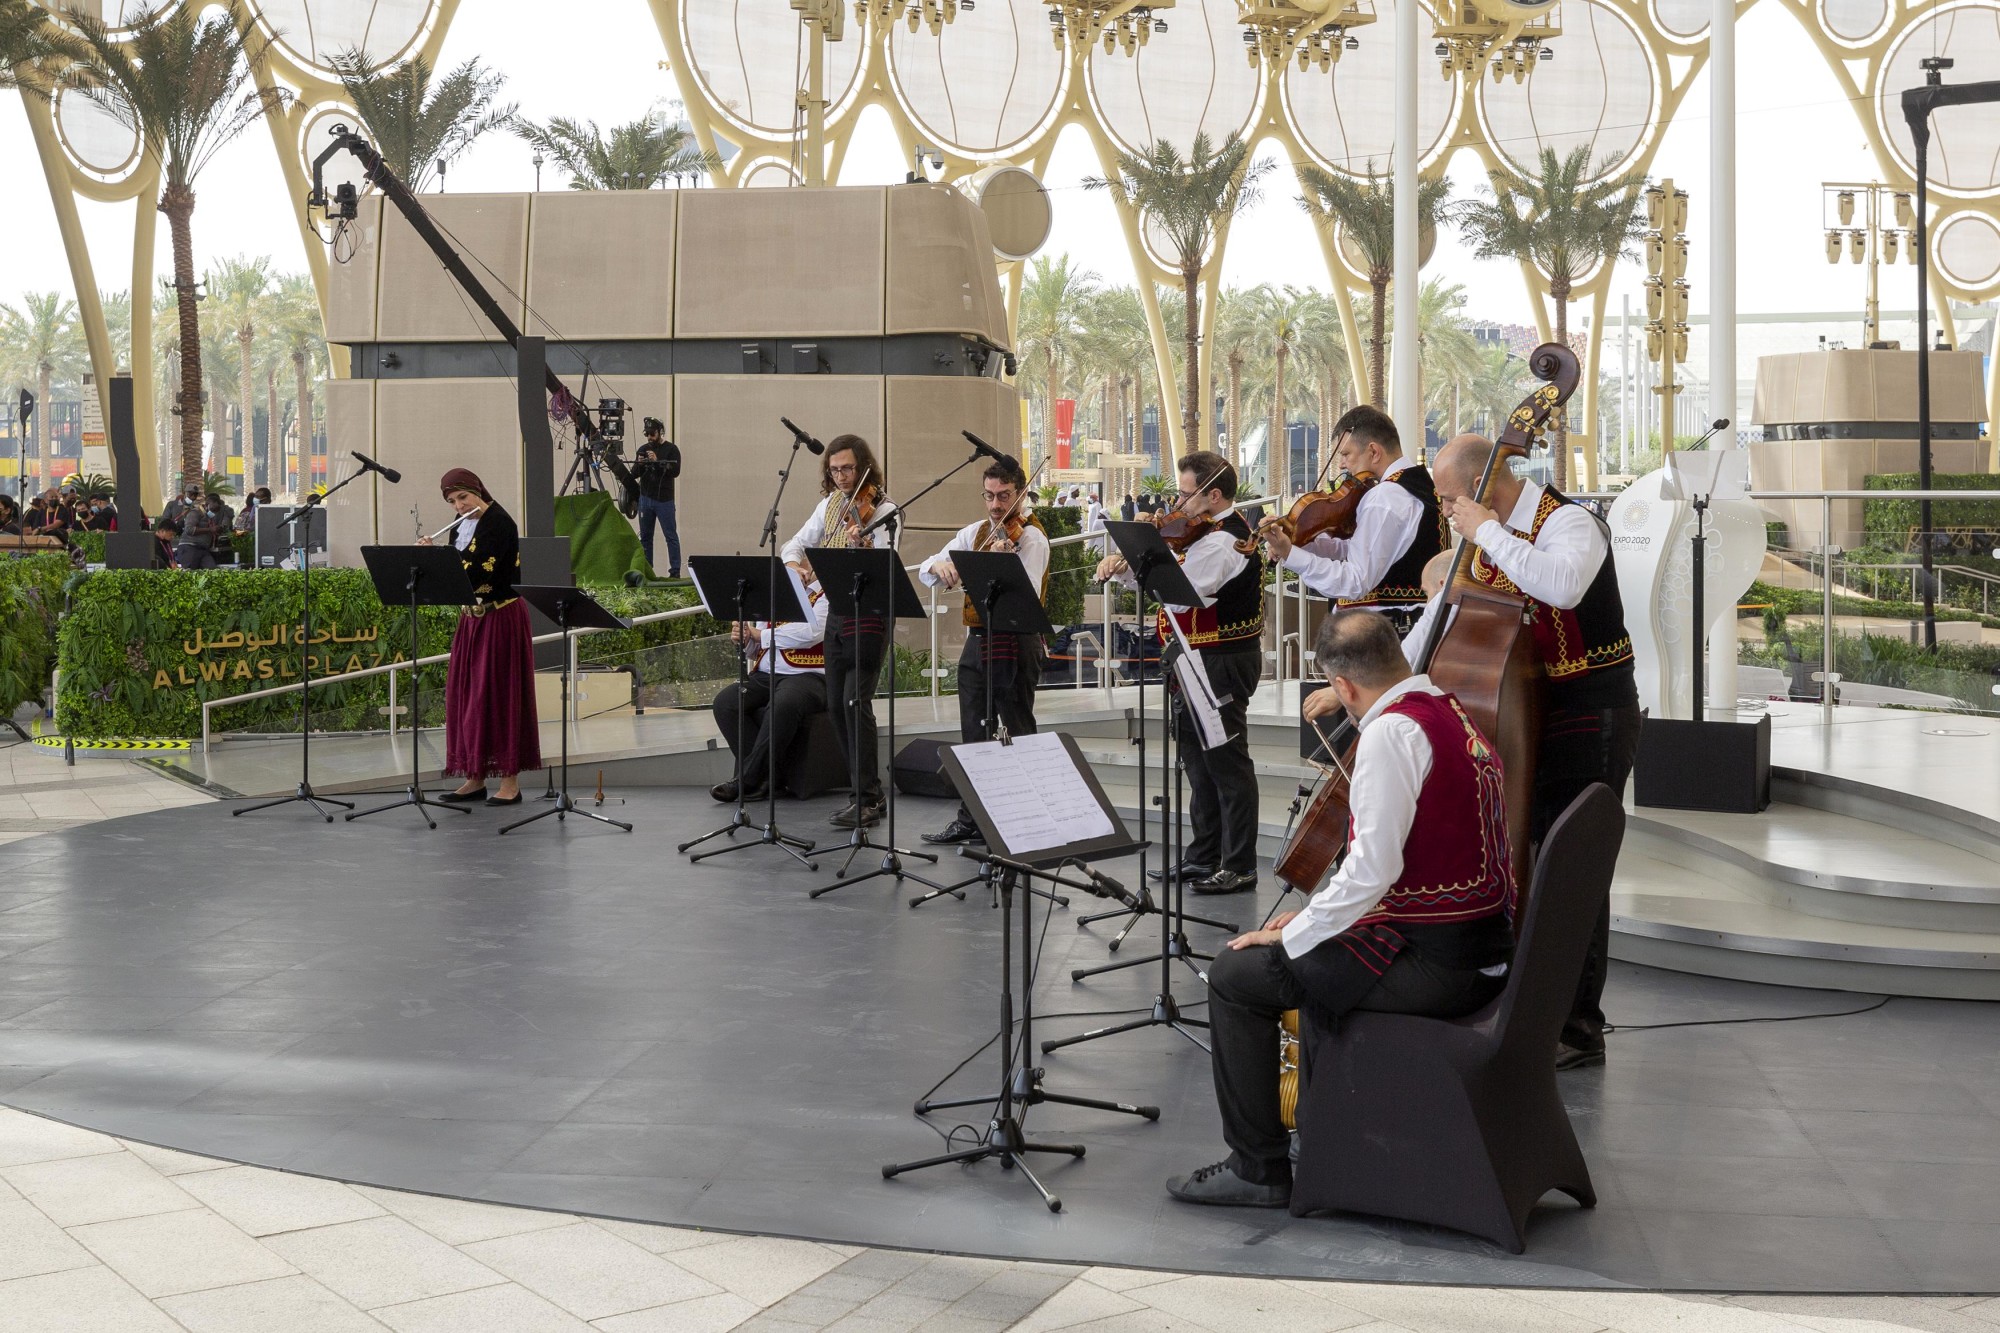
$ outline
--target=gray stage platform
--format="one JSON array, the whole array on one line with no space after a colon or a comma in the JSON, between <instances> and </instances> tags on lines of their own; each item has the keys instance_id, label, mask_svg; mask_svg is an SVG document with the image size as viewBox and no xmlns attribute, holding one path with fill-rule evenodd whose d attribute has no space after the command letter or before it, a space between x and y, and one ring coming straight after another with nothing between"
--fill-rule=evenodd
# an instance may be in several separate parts
<instances>
[{"instance_id":1,"label":"gray stage platform","mask_svg":"<svg viewBox=\"0 0 2000 1333\"><path fill-rule=\"evenodd\" d=\"M1461 1236L1363 1218L1312 1220L1188 1209L1163 1196L1162 1178L1222 1155L1204 1054L1171 1032L1137 1033L1048 1057L1050 1090L1162 1105L1161 1123L1057 1107L1035 1112L1031 1129L1088 1144L1088 1157L1047 1171L1067 1207L1058 1217L993 1164L880 1180L881 1163L927 1155L968 1111L920 1123L910 1103L992 1030L997 917L983 902L937 902L916 913L883 881L808 902L816 878L761 850L690 869L672 844L717 822L719 808L695 793L656 790L615 812L640 822L634 836L550 821L498 840L499 810L454 817L433 835L406 811L333 828L290 811L233 819L225 806L147 815L45 836L8 848L0 909L0 1100L139 1140L281 1168L408 1189L705 1227L974 1253L1226 1272L1427 1282L1745 1290L1992 1291L2000 1288L2000 1069L1990 1005L1906 999L1860 1018L1616 1033L1609 1068L1565 1076L1564 1087L1604 1202L1592 1213L1553 1201L1533 1221L1522 1259ZM1847 1009L1868 1001L1618 966L1607 1007L1628 1025ZM1141 1006L1157 984L1155 968L1072 987L1068 968L1103 960L1105 931L1077 932L1081 902L1049 928L1037 1004L1045 1014ZM990 1087L994 1060L982 1055L950 1086L969 1095ZM824 827L825 801L781 808L797 828ZM906 832L942 820L943 803L916 802ZM1045 1021L1044 1035L1075 1031L1092 1019Z\"/></svg>"}]
</instances>

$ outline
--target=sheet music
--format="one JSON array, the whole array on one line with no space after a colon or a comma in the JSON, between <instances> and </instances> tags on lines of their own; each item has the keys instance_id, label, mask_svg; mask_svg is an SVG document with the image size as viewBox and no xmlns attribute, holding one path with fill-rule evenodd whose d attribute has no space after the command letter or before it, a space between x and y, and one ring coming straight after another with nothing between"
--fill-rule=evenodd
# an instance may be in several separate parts
<instances>
[{"instance_id":1,"label":"sheet music","mask_svg":"<svg viewBox=\"0 0 2000 1333\"><path fill-rule=\"evenodd\" d=\"M993 822L995 832L1009 853L1018 856L1050 848L1114 835L1118 831L1064 745L1061 733L1038 733L1015 738L1011 743L975 742L952 747L978 799Z\"/></svg>"},{"instance_id":2,"label":"sheet music","mask_svg":"<svg viewBox=\"0 0 2000 1333\"><path fill-rule=\"evenodd\" d=\"M1169 615L1168 622L1172 627L1181 650L1172 667L1180 683L1183 703L1193 721L1204 750L1216 749L1229 739L1219 715L1220 702L1197 655L1178 620Z\"/></svg>"}]
</instances>

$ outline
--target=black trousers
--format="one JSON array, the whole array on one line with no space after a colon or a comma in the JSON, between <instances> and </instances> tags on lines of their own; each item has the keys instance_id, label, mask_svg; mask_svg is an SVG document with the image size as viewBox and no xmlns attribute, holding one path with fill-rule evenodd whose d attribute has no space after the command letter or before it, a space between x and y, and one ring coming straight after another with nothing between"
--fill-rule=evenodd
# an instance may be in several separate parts
<instances>
[{"instance_id":1,"label":"black trousers","mask_svg":"<svg viewBox=\"0 0 2000 1333\"><path fill-rule=\"evenodd\" d=\"M1035 733L1034 701L1042 668L1042 649L1038 635L1002 634L993 636L991 668L993 704L996 717L1011 736ZM969 630L956 668L962 742L988 740L985 724L988 678L986 630ZM961 803L959 818L970 820L970 811Z\"/></svg>"},{"instance_id":2,"label":"black trousers","mask_svg":"<svg viewBox=\"0 0 2000 1333\"><path fill-rule=\"evenodd\" d=\"M1296 960L1288 958L1280 944L1221 950L1209 968L1209 1014L1213 1080L1233 1172L1246 1180L1262 1184L1290 1184L1289 1136L1282 1123L1278 1089L1279 1071L1278 1022L1281 1014L1313 998L1315 973L1341 967L1345 947L1331 939ZM1505 987L1506 976L1487 976L1476 970L1444 970L1405 948L1353 1009L1452 1018L1478 1011Z\"/></svg>"},{"instance_id":3,"label":"black trousers","mask_svg":"<svg viewBox=\"0 0 2000 1333\"><path fill-rule=\"evenodd\" d=\"M1248 651L1203 651L1198 654L1216 696L1227 700L1219 709L1224 730L1233 738L1214 750L1203 750L1192 716L1182 708L1175 737L1189 782L1192 837L1186 847L1185 860L1243 874L1255 874L1257 853L1258 793L1246 722L1247 702L1258 686L1262 658L1254 646Z\"/></svg>"},{"instance_id":4,"label":"black trousers","mask_svg":"<svg viewBox=\"0 0 2000 1333\"><path fill-rule=\"evenodd\" d=\"M781 763L808 718L826 709L826 684L820 673L782 674L760 671L749 675L740 687L734 682L719 693L712 705L713 716L724 740L733 752L737 751L738 728L742 726L747 751L736 753L736 778L748 791L764 788L769 776L769 754L773 751Z\"/></svg>"},{"instance_id":5,"label":"black trousers","mask_svg":"<svg viewBox=\"0 0 2000 1333\"><path fill-rule=\"evenodd\" d=\"M1602 781L1622 798L1636 756L1642 717L1637 701L1610 707L1563 706L1554 701L1546 714L1538 756L1531 819L1531 838L1537 846L1575 798L1591 783ZM1608 965L1609 893L1598 906L1598 916L1571 1013L1560 1038L1564 1044L1583 1050L1602 1049L1605 1020L1601 1003Z\"/></svg>"},{"instance_id":6,"label":"black trousers","mask_svg":"<svg viewBox=\"0 0 2000 1333\"><path fill-rule=\"evenodd\" d=\"M825 639L827 700L844 758L852 767L858 754L862 788L855 799L876 802L883 800L878 753L878 730L872 702L886 649L883 621L872 617L851 619L833 614L829 618ZM855 659L857 639L861 647L858 669Z\"/></svg>"}]
</instances>

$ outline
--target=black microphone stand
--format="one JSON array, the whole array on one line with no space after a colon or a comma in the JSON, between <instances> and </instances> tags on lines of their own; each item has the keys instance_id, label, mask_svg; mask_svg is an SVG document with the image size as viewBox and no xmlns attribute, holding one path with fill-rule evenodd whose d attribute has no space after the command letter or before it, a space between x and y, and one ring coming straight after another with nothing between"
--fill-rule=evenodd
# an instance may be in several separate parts
<instances>
[{"instance_id":1,"label":"black microphone stand","mask_svg":"<svg viewBox=\"0 0 2000 1333\"><path fill-rule=\"evenodd\" d=\"M324 808L327 804L351 811L355 804L316 793L309 782L310 711L312 623L310 543L311 539L310 511L322 505L325 499L372 469L364 466L322 493L311 493L304 503L294 506L284 520L302 577L303 602L301 656L301 780L292 795L235 809L230 813L235 816L297 802L309 805L331 825L335 817ZM413 747L417 735L413 728ZM412 674L416 673L413 657Z\"/></svg>"}]
</instances>

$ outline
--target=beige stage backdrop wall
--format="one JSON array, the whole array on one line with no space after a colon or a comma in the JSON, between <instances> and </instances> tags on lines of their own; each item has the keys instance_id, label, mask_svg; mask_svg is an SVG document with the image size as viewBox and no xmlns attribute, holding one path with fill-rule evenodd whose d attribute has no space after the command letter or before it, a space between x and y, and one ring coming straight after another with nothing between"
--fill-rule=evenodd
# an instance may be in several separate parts
<instances>
[{"instance_id":1,"label":"beige stage backdrop wall","mask_svg":"<svg viewBox=\"0 0 2000 1333\"><path fill-rule=\"evenodd\" d=\"M974 347L1005 349L1010 341L988 228L977 204L945 186L424 196L425 207L512 319L550 341L551 361L578 395L627 401L631 452L644 416L661 417L684 456L678 519L686 553L752 551L791 442L778 419L785 415L823 440L852 431L876 444L894 497L906 497L971 452L960 432L969 429L1008 453L1019 451L1019 398L1011 383L969 372ZM357 450L405 473L400 486L364 477L328 502L334 561L358 565L361 544L408 541L449 521L435 481L450 466L472 467L511 513L523 512L523 455L509 348L400 216L368 198L352 230L353 256L331 273L329 339L355 349L356 378L332 383L326 396L330 448L336 461ZM969 467L913 511L907 545L927 549L978 514L979 467ZM785 537L807 518L820 493L820 460L802 452L781 512ZM794 373L791 342L824 343L837 373ZM740 343L776 341L775 373L742 373ZM588 386L563 361L563 345L582 351L596 367ZM573 459L559 433L553 472L559 486ZM678 373L625 372L672 365Z\"/></svg>"}]
</instances>

